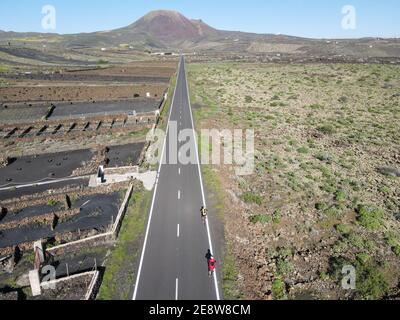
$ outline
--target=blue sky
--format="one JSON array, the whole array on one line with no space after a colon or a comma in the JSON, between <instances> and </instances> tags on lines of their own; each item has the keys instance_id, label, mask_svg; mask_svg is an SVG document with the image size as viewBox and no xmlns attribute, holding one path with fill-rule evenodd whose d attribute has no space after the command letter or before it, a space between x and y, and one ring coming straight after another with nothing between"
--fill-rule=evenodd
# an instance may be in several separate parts
<instances>
[{"instance_id":1,"label":"blue sky","mask_svg":"<svg viewBox=\"0 0 400 320\"><path fill-rule=\"evenodd\" d=\"M347 38L371 36L388 37L400 37L400 0L248 0L244 1L240 0L0 0L0 29L8 31L28 31L45 32L41 26L42 16L41 12L42 6L49 4L55 6L57 15L57 33L74 33L107 30L125 26L133 22L151 10L162 9L168 9L180 11L189 18L200 18L212 26L219 29L264 33L276 33L317 38ZM356 8L357 26L355 30L345 30L340 26L343 16L341 11L344 5L352 5Z\"/></svg>"}]
</instances>

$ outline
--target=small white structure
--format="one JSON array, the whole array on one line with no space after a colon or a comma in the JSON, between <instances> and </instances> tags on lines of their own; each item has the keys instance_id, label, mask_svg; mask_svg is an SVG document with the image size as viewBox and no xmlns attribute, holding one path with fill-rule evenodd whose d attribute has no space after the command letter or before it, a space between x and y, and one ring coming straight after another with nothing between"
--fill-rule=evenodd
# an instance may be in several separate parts
<instances>
[{"instance_id":1,"label":"small white structure","mask_svg":"<svg viewBox=\"0 0 400 320\"><path fill-rule=\"evenodd\" d=\"M36 269L34 270L29 271L29 280L31 288L32 294L33 297L41 295L41 288L40 281L39 270Z\"/></svg>"},{"instance_id":2,"label":"small white structure","mask_svg":"<svg viewBox=\"0 0 400 320\"><path fill-rule=\"evenodd\" d=\"M105 173L104 166L99 166L97 174L96 180L99 185L103 184L105 181Z\"/></svg>"},{"instance_id":3,"label":"small white structure","mask_svg":"<svg viewBox=\"0 0 400 320\"><path fill-rule=\"evenodd\" d=\"M44 263L45 259L44 254L42 242L41 240L34 242L34 252L36 257L36 254L39 260L38 262L41 264L42 263Z\"/></svg>"},{"instance_id":4,"label":"small white structure","mask_svg":"<svg viewBox=\"0 0 400 320\"><path fill-rule=\"evenodd\" d=\"M147 98L150 98L151 96L150 92L147 92L146 95Z\"/></svg>"}]
</instances>

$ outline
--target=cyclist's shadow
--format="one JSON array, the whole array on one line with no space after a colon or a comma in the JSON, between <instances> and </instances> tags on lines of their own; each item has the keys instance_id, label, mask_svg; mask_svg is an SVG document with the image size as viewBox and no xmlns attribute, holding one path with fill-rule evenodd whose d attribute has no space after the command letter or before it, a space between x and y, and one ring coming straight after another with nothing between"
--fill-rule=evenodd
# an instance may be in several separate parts
<instances>
[{"instance_id":1,"label":"cyclist's shadow","mask_svg":"<svg viewBox=\"0 0 400 320\"><path fill-rule=\"evenodd\" d=\"M207 264L208 262L213 256L210 250L209 248L205 256L205 257L207 261Z\"/></svg>"}]
</instances>

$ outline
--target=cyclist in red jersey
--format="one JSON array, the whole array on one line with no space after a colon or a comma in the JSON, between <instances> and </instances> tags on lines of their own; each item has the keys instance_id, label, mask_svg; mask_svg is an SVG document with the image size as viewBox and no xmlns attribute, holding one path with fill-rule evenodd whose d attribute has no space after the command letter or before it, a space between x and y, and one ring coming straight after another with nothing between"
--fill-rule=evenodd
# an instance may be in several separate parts
<instances>
[{"instance_id":1,"label":"cyclist in red jersey","mask_svg":"<svg viewBox=\"0 0 400 320\"><path fill-rule=\"evenodd\" d=\"M208 267L209 273L209 277L212 277L215 271L216 267L216 259L215 261L214 257L211 257L208 261Z\"/></svg>"}]
</instances>

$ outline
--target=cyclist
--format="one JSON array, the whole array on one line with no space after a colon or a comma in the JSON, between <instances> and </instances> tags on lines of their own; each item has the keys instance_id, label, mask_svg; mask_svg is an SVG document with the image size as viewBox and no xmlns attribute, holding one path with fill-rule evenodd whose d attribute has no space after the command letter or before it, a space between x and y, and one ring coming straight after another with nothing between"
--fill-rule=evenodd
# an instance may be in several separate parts
<instances>
[{"instance_id":1,"label":"cyclist","mask_svg":"<svg viewBox=\"0 0 400 320\"><path fill-rule=\"evenodd\" d=\"M208 265L209 277L211 278L213 275L215 271L216 267L216 259L215 261L214 257L211 257L208 261Z\"/></svg>"},{"instance_id":2,"label":"cyclist","mask_svg":"<svg viewBox=\"0 0 400 320\"><path fill-rule=\"evenodd\" d=\"M208 216L208 211L203 205L200 210L202 220L204 224L206 224L207 214Z\"/></svg>"}]
</instances>

